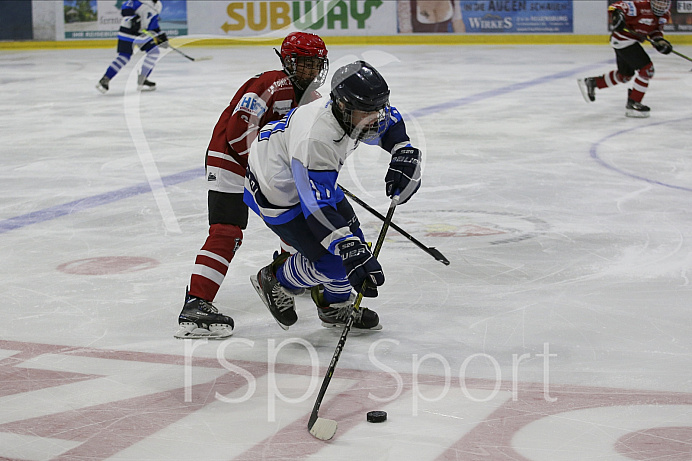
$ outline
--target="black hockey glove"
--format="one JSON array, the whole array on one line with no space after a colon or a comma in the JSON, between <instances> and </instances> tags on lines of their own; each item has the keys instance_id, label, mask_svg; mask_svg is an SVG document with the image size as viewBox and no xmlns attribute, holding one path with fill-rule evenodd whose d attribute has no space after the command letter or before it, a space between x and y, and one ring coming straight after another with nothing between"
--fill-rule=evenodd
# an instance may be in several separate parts
<instances>
[{"instance_id":1,"label":"black hockey glove","mask_svg":"<svg viewBox=\"0 0 692 461\"><path fill-rule=\"evenodd\" d=\"M381 266L377 260L371 253L367 245L356 237L352 237L340 242L337 246L340 255L350 283L360 293L364 281L366 285L363 295L367 297L377 297L377 287L383 284L385 280L384 274Z\"/></svg>"},{"instance_id":2,"label":"black hockey glove","mask_svg":"<svg viewBox=\"0 0 692 461\"><path fill-rule=\"evenodd\" d=\"M661 53L665 55L671 53L673 48L671 43L666 40L667 39L661 38L656 38L652 43L656 50Z\"/></svg>"},{"instance_id":3,"label":"black hockey glove","mask_svg":"<svg viewBox=\"0 0 692 461\"><path fill-rule=\"evenodd\" d=\"M400 197L399 204L407 202L415 193L419 189L421 182L421 173L420 169L421 153L419 149L412 147L404 147L395 151L390 162L388 171L385 177L386 189L386 195L391 198L398 192Z\"/></svg>"},{"instance_id":4,"label":"black hockey glove","mask_svg":"<svg viewBox=\"0 0 692 461\"><path fill-rule=\"evenodd\" d=\"M625 28L626 24L625 15L623 11L617 8L612 10L611 22L613 29L619 31Z\"/></svg>"}]
</instances>

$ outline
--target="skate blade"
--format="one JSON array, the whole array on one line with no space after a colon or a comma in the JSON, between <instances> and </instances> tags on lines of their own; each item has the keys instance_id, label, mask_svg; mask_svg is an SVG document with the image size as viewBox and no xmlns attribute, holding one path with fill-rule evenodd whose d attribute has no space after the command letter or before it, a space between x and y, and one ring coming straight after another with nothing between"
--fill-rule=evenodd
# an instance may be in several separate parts
<instances>
[{"instance_id":1,"label":"skate blade","mask_svg":"<svg viewBox=\"0 0 692 461\"><path fill-rule=\"evenodd\" d=\"M354 325L350 331L351 333L355 333L373 331L377 331L382 330L382 324L378 323L376 326L368 329L364 328L357 328ZM329 329L341 328L342 330L345 324L339 324L329 323L321 321L322 326Z\"/></svg>"},{"instance_id":2,"label":"skate blade","mask_svg":"<svg viewBox=\"0 0 692 461\"><path fill-rule=\"evenodd\" d=\"M588 93L588 91L584 79L577 79L577 82L581 93L584 99L587 103L589 103L594 102L589 98Z\"/></svg>"},{"instance_id":3,"label":"skate blade","mask_svg":"<svg viewBox=\"0 0 692 461\"><path fill-rule=\"evenodd\" d=\"M194 324L185 323L181 324L179 330L174 335L175 338L180 339L224 339L230 337L233 333L233 329L226 325L213 325L208 329L198 327Z\"/></svg>"},{"instance_id":4,"label":"skate blade","mask_svg":"<svg viewBox=\"0 0 692 461\"><path fill-rule=\"evenodd\" d=\"M108 90L104 87L97 83L96 88L100 93L105 94L106 94Z\"/></svg>"},{"instance_id":5,"label":"skate blade","mask_svg":"<svg viewBox=\"0 0 692 461\"><path fill-rule=\"evenodd\" d=\"M256 275L252 275L254 276L250 276L250 280L258 295L267 309L269 310L270 314L274 319L279 326L284 330L288 330L289 326L284 325L275 318L271 311L260 286Z\"/></svg>"},{"instance_id":6,"label":"skate blade","mask_svg":"<svg viewBox=\"0 0 692 461\"><path fill-rule=\"evenodd\" d=\"M650 117L650 112L642 112L628 109L627 111L626 109L626 116L632 118L646 118Z\"/></svg>"}]
</instances>

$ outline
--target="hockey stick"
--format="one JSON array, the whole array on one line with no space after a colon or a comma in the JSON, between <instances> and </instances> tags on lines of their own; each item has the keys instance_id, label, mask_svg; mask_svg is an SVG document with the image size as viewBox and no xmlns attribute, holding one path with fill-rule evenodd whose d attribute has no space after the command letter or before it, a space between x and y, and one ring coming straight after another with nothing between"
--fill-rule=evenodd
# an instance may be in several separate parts
<instances>
[{"instance_id":1,"label":"hockey stick","mask_svg":"<svg viewBox=\"0 0 692 461\"><path fill-rule=\"evenodd\" d=\"M205 56L197 58L194 58L186 54L177 48L169 44L168 47L180 54L186 58L191 61L198 61L211 60L213 56Z\"/></svg>"},{"instance_id":2,"label":"hockey stick","mask_svg":"<svg viewBox=\"0 0 692 461\"><path fill-rule=\"evenodd\" d=\"M625 29L622 30L631 34L641 39L641 40L645 40L649 42L649 43L653 45L654 44L654 40L650 39L649 37L634 31L625 28ZM691 62L692 62L692 58L688 57L683 54L678 52L673 49L671 49L671 53L672 53L678 56Z\"/></svg>"},{"instance_id":3,"label":"hockey stick","mask_svg":"<svg viewBox=\"0 0 692 461\"><path fill-rule=\"evenodd\" d=\"M363 288L358 294L355 300L352 311L344 327L319 392L308 423L308 429L311 435L321 440L328 440L332 438L336 432L337 428L337 421L319 417L318 412L322 401L325 395L340 356L345 344L349 332L354 322L355 313L359 310L365 288ZM392 199L386 216L372 254L376 259L379 254L399 199L399 195L395 195Z\"/></svg>"},{"instance_id":4,"label":"hockey stick","mask_svg":"<svg viewBox=\"0 0 692 461\"><path fill-rule=\"evenodd\" d=\"M450 261L438 250L434 247L428 247L423 244L401 228L399 226L392 222L390 226L417 246L438 261L439 261L445 265L449 265ZM348 197L354 200L354 201L380 219L384 221L385 217L380 213L371 207L366 203L342 186L338 185Z\"/></svg>"}]
</instances>

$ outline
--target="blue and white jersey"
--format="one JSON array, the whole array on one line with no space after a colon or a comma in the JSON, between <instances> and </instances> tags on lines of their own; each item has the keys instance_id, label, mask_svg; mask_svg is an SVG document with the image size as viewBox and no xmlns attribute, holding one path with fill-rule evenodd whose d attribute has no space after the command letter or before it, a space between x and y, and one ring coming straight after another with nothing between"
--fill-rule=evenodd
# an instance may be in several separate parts
<instances>
[{"instance_id":1,"label":"blue and white jersey","mask_svg":"<svg viewBox=\"0 0 692 461\"><path fill-rule=\"evenodd\" d=\"M347 136L332 113L331 100L323 98L292 110L280 121L269 123L262 129L250 149L244 195L245 203L268 223L277 225L286 223L302 213L316 238L331 253L336 253L335 244L352 235L347 222L336 210L336 204L344 199L343 191L337 187L338 175L345 161L356 148L359 142ZM372 142L391 152L410 143L399 112L392 107L392 115L387 122L387 128L379 140Z\"/></svg>"},{"instance_id":2,"label":"blue and white jersey","mask_svg":"<svg viewBox=\"0 0 692 461\"><path fill-rule=\"evenodd\" d=\"M142 30L146 30L158 32L160 30L159 25L159 16L163 7L161 0L127 0L122 4L121 13L123 17L118 35L119 40L135 42L140 35Z\"/></svg>"}]
</instances>

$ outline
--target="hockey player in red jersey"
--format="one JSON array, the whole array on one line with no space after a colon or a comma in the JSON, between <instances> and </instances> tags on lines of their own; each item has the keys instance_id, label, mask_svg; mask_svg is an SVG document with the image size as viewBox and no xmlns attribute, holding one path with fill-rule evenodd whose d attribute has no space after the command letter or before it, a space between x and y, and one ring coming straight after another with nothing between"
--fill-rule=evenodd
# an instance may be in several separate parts
<instances>
[{"instance_id":1,"label":"hockey player in red jersey","mask_svg":"<svg viewBox=\"0 0 692 461\"><path fill-rule=\"evenodd\" d=\"M231 317L221 314L212 303L225 277L230 263L243 240L243 232L248 222L248 207L243 203L244 182L250 145L257 136L259 129L269 122L280 120L291 109L321 97L316 90L324 83L328 70L327 48L318 35L295 31L284 38L279 55L284 69L264 72L250 79L238 90L228 106L221 115L214 129L206 154L206 174L209 187L208 198L209 235L197 256L183 308L179 316L179 328L175 338L225 338L232 334L234 322Z\"/></svg>"},{"instance_id":2,"label":"hockey player in red jersey","mask_svg":"<svg viewBox=\"0 0 692 461\"><path fill-rule=\"evenodd\" d=\"M628 97L625 116L642 118L650 116L650 108L641 103L654 72L654 67L649 56L640 44L649 37L657 51L668 55L672 50L672 45L663 36L663 26L671 21L670 10L672 0L629 0L615 2L609 7L609 11L613 30L610 41L616 55L617 69L600 76L578 79L579 88L587 102L595 101L595 90L609 87L628 82L634 77L633 87L628 90Z\"/></svg>"}]
</instances>

